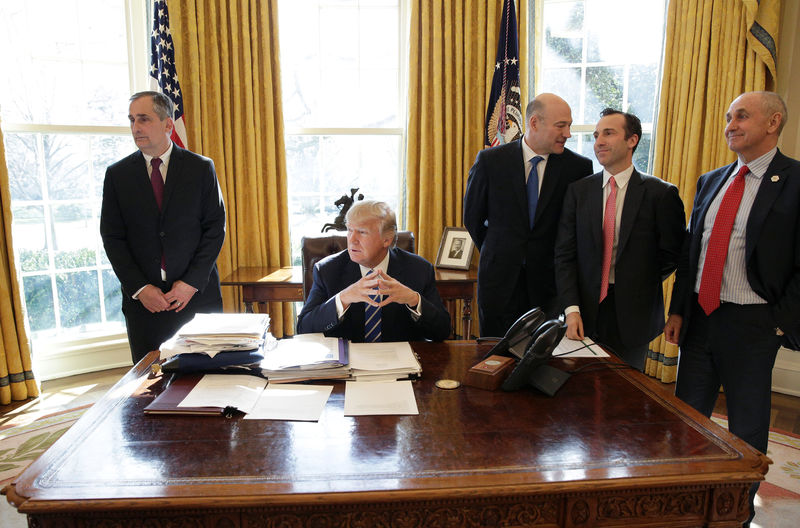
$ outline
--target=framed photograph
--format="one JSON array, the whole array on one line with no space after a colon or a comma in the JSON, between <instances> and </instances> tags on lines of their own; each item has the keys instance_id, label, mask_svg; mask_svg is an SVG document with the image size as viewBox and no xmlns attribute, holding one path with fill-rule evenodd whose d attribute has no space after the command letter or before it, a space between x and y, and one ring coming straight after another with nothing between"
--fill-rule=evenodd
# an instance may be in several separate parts
<instances>
[{"instance_id":1,"label":"framed photograph","mask_svg":"<svg viewBox=\"0 0 800 528\"><path fill-rule=\"evenodd\" d=\"M437 267L464 270L468 270L470 267L474 247L474 243L466 229L458 227L445 227L442 237L435 265Z\"/></svg>"}]
</instances>

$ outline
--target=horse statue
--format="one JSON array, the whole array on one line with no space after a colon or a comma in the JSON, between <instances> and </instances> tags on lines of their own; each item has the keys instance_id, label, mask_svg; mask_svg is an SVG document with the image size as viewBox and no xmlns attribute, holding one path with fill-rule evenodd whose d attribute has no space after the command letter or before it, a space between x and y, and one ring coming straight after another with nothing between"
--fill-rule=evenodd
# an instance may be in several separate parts
<instances>
[{"instance_id":1,"label":"horse statue","mask_svg":"<svg viewBox=\"0 0 800 528\"><path fill-rule=\"evenodd\" d=\"M356 200L364 200L364 194L358 194L357 198L355 195L359 188L350 188L350 196L342 195L339 199L335 201L335 204L340 211L332 223L325 223L321 231L326 232L330 230L337 230L341 231L346 230L345 215Z\"/></svg>"}]
</instances>

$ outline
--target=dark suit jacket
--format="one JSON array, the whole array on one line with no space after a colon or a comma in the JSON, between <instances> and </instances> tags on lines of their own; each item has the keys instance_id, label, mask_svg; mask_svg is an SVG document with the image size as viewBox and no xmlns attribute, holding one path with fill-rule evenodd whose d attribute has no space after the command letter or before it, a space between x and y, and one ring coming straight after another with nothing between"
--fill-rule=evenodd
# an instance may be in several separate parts
<instances>
[{"instance_id":1,"label":"dark suit jacket","mask_svg":"<svg viewBox=\"0 0 800 528\"><path fill-rule=\"evenodd\" d=\"M143 155L139 150L107 168L104 184L100 229L107 256L121 284L124 311L128 314L146 311L139 301L132 299L132 295L147 284L161 285L164 292L171 290L173 282L180 279L198 290L182 312L197 311L210 304L221 308L221 295L216 260L223 244L225 233L225 211L221 192L212 160L180 148L175 144L170 157L161 212L156 203ZM163 247L167 275L166 282L162 283L160 266Z\"/></svg>"},{"instance_id":2,"label":"dark suit jacket","mask_svg":"<svg viewBox=\"0 0 800 528\"><path fill-rule=\"evenodd\" d=\"M421 257L398 248L392 248L390 252L387 274L420 294L421 300L421 316L418 321L414 321L411 313L405 305L392 303L382 307L382 341L418 341L426 339L438 341L446 339L450 333L450 317L441 300L436 286L433 266ZM350 260L349 253L345 250L317 262L313 269L313 285L298 319L297 333L310 333L323 332L326 336L343 337L355 342L364 342L364 303L355 303L350 305L340 322L338 318L334 297L338 293L361 278L360 266Z\"/></svg>"},{"instance_id":3,"label":"dark suit jacket","mask_svg":"<svg viewBox=\"0 0 800 528\"><path fill-rule=\"evenodd\" d=\"M592 172L592 161L567 149L561 154L551 154L548 158L537 205L534 229L529 229L528 206L521 140L480 151L470 171L464 199L464 223L480 252L478 284L478 301L484 311L492 311L507 304L521 271L525 266L531 306L545 306L556 297L554 268L554 246L564 196L568 185Z\"/></svg>"},{"instance_id":4,"label":"dark suit jacket","mask_svg":"<svg viewBox=\"0 0 800 528\"><path fill-rule=\"evenodd\" d=\"M626 346L635 346L647 343L662 332L665 324L662 281L676 269L683 242L685 230L685 218L683 205L676 187L655 177L641 174L634 169L625 194L620 224L615 269L615 299L621 339ZM586 335L594 335L599 305L603 251L602 223L603 219L603 174L600 172L571 185L566 194L555 251L556 277L561 308L573 305L579 305Z\"/></svg>"},{"instance_id":5,"label":"dark suit jacket","mask_svg":"<svg viewBox=\"0 0 800 528\"><path fill-rule=\"evenodd\" d=\"M770 306L776 326L785 332L784 346L800 350L800 162L784 155L778 151L763 178L759 188L747 222L745 255L748 282L755 292L767 301ZM736 163L705 173L698 181L693 208L689 225L689 233L678 270L669 313L684 315L681 338L686 335L699 262L703 227L708 208L726 180L735 171Z\"/></svg>"}]
</instances>

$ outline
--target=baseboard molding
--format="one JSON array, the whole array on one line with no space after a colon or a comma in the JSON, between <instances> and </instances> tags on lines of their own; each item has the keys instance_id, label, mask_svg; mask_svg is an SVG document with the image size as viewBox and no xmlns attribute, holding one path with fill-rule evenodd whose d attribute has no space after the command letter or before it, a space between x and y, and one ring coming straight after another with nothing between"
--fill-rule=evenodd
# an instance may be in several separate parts
<instances>
[{"instance_id":1,"label":"baseboard molding","mask_svg":"<svg viewBox=\"0 0 800 528\"><path fill-rule=\"evenodd\" d=\"M800 352L787 349L782 347L778 353L773 371L773 391L794 396L800 396Z\"/></svg>"},{"instance_id":2,"label":"baseboard molding","mask_svg":"<svg viewBox=\"0 0 800 528\"><path fill-rule=\"evenodd\" d=\"M131 353L127 340L125 335L113 339L104 338L95 342L88 342L76 343L69 346L49 347L45 350L35 350L33 355L34 373L38 382L80 374L99 371L121 367L132 367Z\"/></svg>"}]
</instances>

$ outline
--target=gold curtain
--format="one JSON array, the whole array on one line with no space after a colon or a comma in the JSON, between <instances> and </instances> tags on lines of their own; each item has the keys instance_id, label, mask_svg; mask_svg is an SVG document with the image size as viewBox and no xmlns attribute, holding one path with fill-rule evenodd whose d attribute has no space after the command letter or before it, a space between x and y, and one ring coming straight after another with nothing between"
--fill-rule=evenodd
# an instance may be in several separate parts
<instances>
[{"instance_id":1,"label":"gold curtain","mask_svg":"<svg viewBox=\"0 0 800 528\"><path fill-rule=\"evenodd\" d=\"M676 185L684 202L687 219L691 211L698 177L705 172L732 162L736 156L727 148L723 135L727 108L734 98L746 91L772 89L775 81L775 43L778 39L778 14L780 10L780 0L742 0L735 2L728 0L669 0L664 63L657 124L654 174ZM667 343L662 335L651 343L650 347L658 356L647 360L646 373L665 382L675 381L677 372L678 347ZM675 276L665 281L664 290L668 307Z\"/></svg>"},{"instance_id":2,"label":"gold curtain","mask_svg":"<svg viewBox=\"0 0 800 528\"><path fill-rule=\"evenodd\" d=\"M503 0L444 0L437 2L414 0L411 5L408 109L409 107L406 171L406 226L417 236L417 250L420 255L434 262L445 226L463 226L462 203L469 170L477 153L483 146L483 129L499 35ZM528 64L525 46L527 31L527 0L519 0L517 7L518 32L520 45L520 74L523 98L527 96L526 83Z\"/></svg>"},{"instance_id":3,"label":"gold curtain","mask_svg":"<svg viewBox=\"0 0 800 528\"><path fill-rule=\"evenodd\" d=\"M39 395L39 388L32 371L31 352L25 328L25 317L22 306L18 277L15 270L11 230L12 214L8 172L5 155L2 129L0 129L0 207L3 217L2 230L0 234L0 271L3 275L0 279L0 331L2 335L2 347L0 347L0 405L5 405L14 400L22 400Z\"/></svg>"},{"instance_id":4,"label":"gold curtain","mask_svg":"<svg viewBox=\"0 0 800 528\"><path fill-rule=\"evenodd\" d=\"M221 3L213 0L188 0L169 4L176 50L176 63L183 92L189 149L214 159L227 210L227 230L225 243L218 259L218 265L222 278L238 267L251 266L280 267L290 265L290 244L288 228L287 185L280 78L277 0L233 0ZM271 331L277 338L294 333L294 314L291 304L270 303ZM238 288L224 287L223 292L225 311L242 311Z\"/></svg>"}]
</instances>

